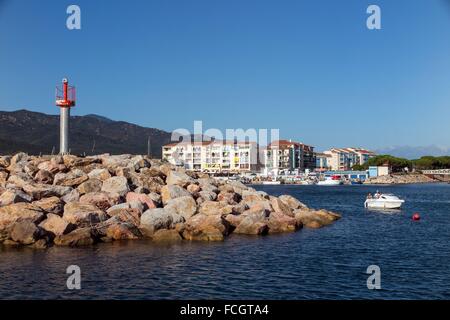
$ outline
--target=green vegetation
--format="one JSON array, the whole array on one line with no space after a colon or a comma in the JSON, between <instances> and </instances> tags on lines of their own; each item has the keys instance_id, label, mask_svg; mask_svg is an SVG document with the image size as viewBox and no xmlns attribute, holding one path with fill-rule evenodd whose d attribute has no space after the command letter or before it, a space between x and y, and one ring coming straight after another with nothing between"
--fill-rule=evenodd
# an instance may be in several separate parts
<instances>
[{"instance_id":1,"label":"green vegetation","mask_svg":"<svg viewBox=\"0 0 450 320\"><path fill-rule=\"evenodd\" d=\"M450 156L432 157L434 156L424 156L419 159L415 160L412 161L415 168L419 170L432 169L449 169L450 167Z\"/></svg>"},{"instance_id":2,"label":"green vegetation","mask_svg":"<svg viewBox=\"0 0 450 320\"><path fill-rule=\"evenodd\" d=\"M353 166L352 170L367 170L369 166L378 166L387 165L391 166L393 172L398 172L403 171L404 168L420 170L433 169L450 169L450 156L443 156L439 157L427 156L421 157L420 159L410 160L404 158L400 158L389 155L379 155L369 159L368 162L363 165L357 165Z\"/></svg>"}]
</instances>

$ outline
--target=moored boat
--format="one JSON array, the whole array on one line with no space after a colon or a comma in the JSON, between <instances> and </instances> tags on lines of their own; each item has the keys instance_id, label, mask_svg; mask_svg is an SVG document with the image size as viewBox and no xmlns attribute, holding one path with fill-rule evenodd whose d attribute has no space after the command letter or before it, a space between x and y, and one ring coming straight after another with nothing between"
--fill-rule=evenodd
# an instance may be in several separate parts
<instances>
[{"instance_id":1,"label":"moored boat","mask_svg":"<svg viewBox=\"0 0 450 320\"><path fill-rule=\"evenodd\" d=\"M262 184L265 185L277 185L281 184L281 181L271 180L267 180L269 181L262 181Z\"/></svg>"},{"instance_id":2,"label":"moored boat","mask_svg":"<svg viewBox=\"0 0 450 320\"><path fill-rule=\"evenodd\" d=\"M317 185L328 186L334 186L343 184L343 181L342 181L340 176L332 176L330 177L325 177L325 179L323 180L319 180L317 183Z\"/></svg>"},{"instance_id":3,"label":"moored boat","mask_svg":"<svg viewBox=\"0 0 450 320\"><path fill-rule=\"evenodd\" d=\"M405 201L396 196L392 194L381 194L378 196L373 198L369 198L364 202L364 206L367 208L378 209L400 209L401 207Z\"/></svg>"}]
</instances>

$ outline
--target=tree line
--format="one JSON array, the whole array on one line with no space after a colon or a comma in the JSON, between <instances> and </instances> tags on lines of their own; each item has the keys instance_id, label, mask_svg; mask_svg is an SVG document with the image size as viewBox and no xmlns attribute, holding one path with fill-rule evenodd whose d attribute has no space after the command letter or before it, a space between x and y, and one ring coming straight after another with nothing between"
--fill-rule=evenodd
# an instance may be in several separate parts
<instances>
[{"instance_id":1,"label":"tree line","mask_svg":"<svg viewBox=\"0 0 450 320\"><path fill-rule=\"evenodd\" d=\"M416 170L427 170L446 169L450 169L450 156L441 156L437 157L431 156L424 156L418 159L411 160L403 158L396 157L389 155L379 155L369 159L365 164L361 165L358 164L353 166L353 170L367 170L369 166L378 166L389 165L392 169L393 172L397 172L404 171L405 167L409 170L415 169Z\"/></svg>"}]
</instances>

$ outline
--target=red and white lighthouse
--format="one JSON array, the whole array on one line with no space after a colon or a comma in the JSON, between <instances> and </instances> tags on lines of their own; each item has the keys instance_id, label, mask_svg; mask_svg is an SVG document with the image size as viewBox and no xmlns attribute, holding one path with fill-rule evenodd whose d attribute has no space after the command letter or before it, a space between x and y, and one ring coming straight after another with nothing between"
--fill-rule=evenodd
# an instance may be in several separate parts
<instances>
[{"instance_id":1,"label":"red and white lighthouse","mask_svg":"<svg viewBox=\"0 0 450 320\"><path fill-rule=\"evenodd\" d=\"M60 109L60 154L69 154L69 128L70 112L70 108L75 106L76 98L75 91L75 87L69 86L68 79L64 78L62 81L62 86L56 86L56 104Z\"/></svg>"}]
</instances>

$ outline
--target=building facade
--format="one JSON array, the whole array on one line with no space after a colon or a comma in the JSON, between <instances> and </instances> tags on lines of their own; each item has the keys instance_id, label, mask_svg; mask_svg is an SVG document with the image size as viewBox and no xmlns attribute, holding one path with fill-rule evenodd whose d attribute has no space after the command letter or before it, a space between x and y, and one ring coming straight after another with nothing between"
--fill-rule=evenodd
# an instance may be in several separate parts
<instances>
[{"instance_id":1,"label":"building facade","mask_svg":"<svg viewBox=\"0 0 450 320\"><path fill-rule=\"evenodd\" d=\"M316 154L315 152L316 162L316 166L315 171L321 172L331 170L331 166L329 164L329 160L328 160L331 156L332 155L317 152Z\"/></svg>"},{"instance_id":2,"label":"building facade","mask_svg":"<svg viewBox=\"0 0 450 320\"><path fill-rule=\"evenodd\" d=\"M354 165L363 165L372 157L376 154L363 148L333 148L323 152L327 157L327 164L331 170L351 170Z\"/></svg>"},{"instance_id":3,"label":"building facade","mask_svg":"<svg viewBox=\"0 0 450 320\"><path fill-rule=\"evenodd\" d=\"M292 173L306 170L313 170L316 166L316 160L313 146L306 145L302 143L296 142L289 140L279 140L273 142L267 146L263 153L265 170L267 172L275 172L284 171L288 173Z\"/></svg>"},{"instance_id":4,"label":"building facade","mask_svg":"<svg viewBox=\"0 0 450 320\"><path fill-rule=\"evenodd\" d=\"M188 170L215 173L228 173L251 172L259 170L258 161L258 151L256 143L249 142L219 141L196 142L183 142L167 144L162 147L162 158L167 161L175 165L183 167Z\"/></svg>"}]
</instances>

